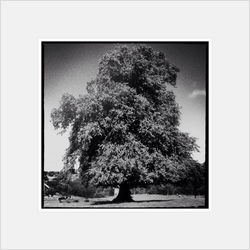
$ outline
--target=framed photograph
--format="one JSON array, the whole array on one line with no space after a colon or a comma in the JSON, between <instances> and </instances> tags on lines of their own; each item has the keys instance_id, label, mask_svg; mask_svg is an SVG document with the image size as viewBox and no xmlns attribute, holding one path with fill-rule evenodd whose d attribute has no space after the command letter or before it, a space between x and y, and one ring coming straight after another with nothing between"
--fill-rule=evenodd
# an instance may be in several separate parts
<instances>
[{"instance_id":1,"label":"framed photograph","mask_svg":"<svg viewBox=\"0 0 250 250\"><path fill-rule=\"evenodd\" d=\"M41 41L42 64L42 146L42 208L208 208L208 177L209 173L208 154L208 131L209 41L203 41L101 41L90 42L70 41Z\"/></svg>"},{"instance_id":2,"label":"framed photograph","mask_svg":"<svg viewBox=\"0 0 250 250\"><path fill-rule=\"evenodd\" d=\"M249 249L249 0L217 1L15 1L3 0L1 4L1 241L1 249Z\"/></svg>"}]
</instances>

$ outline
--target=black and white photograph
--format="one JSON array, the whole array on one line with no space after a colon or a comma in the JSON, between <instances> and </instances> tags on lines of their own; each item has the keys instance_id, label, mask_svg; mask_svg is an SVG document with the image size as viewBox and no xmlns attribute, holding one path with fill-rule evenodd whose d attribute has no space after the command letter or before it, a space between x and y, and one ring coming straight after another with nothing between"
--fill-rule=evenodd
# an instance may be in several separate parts
<instances>
[{"instance_id":1,"label":"black and white photograph","mask_svg":"<svg viewBox=\"0 0 250 250\"><path fill-rule=\"evenodd\" d=\"M184 249L249 249L249 57L249 0L198 0L175 1L169 0L111 1L107 0L83 1L60 0L56 1L21 1L1 0L1 44L0 49L1 113L0 222L0 249L93 249Z\"/></svg>"},{"instance_id":2,"label":"black and white photograph","mask_svg":"<svg viewBox=\"0 0 250 250\"><path fill-rule=\"evenodd\" d=\"M162 209L199 208L209 208L208 117L209 59L209 41L151 41L115 42L41 41L42 115L42 151L41 188L42 208L88 209L93 208L133 209L156 208Z\"/></svg>"}]
</instances>

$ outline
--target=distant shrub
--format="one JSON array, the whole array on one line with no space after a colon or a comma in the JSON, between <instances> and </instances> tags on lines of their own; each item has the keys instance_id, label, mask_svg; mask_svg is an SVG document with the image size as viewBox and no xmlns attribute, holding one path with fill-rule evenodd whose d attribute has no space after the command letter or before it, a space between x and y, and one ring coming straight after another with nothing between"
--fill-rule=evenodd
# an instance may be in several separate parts
<instances>
[{"instance_id":1,"label":"distant shrub","mask_svg":"<svg viewBox=\"0 0 250 250\"><path fill-rule=\"evenodd\" d=\"M78 196L89 198L100 198L108 196L112 196L114 192L113 189L114 188L104 188L92 186L86 186L78 179L73 181L68 181L67 184L66 192L69 194L73 195Z\"/></svg>"},{"instance_id":2,"label":"distant shrub","mask_svg":"<svg viewBox=\"0 0 250 250\"><path fill-rule=\"evenodd\" d=\"M48 171L46 172L48 176L54 176L59 174L59 172L57 171Z\"/></svg>"},{"instance_id":3,"label":"distant shrub","mask_svg":"<svg viewBox=\"0 0 250 250\"><path fill-rule=\"evenodd\" d=\"M143 193L152 194L173 195L177 194L181 194L192 195L193 193L193 188L191 184L189 183L184 186L178 186L171 184L152 185L142 188L134 188L132 191L133 194L145 194ZM198 192L200 194L204 193L204 187L203 187L199 189Z\"/></svg>"}]
</instances>

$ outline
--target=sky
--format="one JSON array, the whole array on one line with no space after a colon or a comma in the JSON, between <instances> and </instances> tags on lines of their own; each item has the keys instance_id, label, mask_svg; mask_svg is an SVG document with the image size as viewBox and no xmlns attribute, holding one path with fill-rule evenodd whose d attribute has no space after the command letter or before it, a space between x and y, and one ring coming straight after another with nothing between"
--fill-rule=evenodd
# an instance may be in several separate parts
<instances>
[{"instance_id":1,"label":"sky","mask_svg":"<svg viewBox=\"0 0 250 250\"><path fill-rule=\"evenodd\" d=\"M118 43L44 43L44 138L45 142L44 155L44 171L60 171L63 166L62 158L69 144L68 139L69 131L62 135L52 126L50 115L52 108L59 108L59 101L64 93L68 93L78 97L78 95L86 93L86 83L96 76L98 69L98 62L105 53L113 49ZM178 42L164 43L144 43L156 50L164 52L170 63L175 64L180 70L177 76L177 87L173 89L176 95L176 100L181 107L181 113L180 130L189 134L197 139L197 143L200 151L193 154L193 158L202 163L205 159L205 134L206 88L206 45L203 43L182 43Z\"/></svg>"}]
</instances>

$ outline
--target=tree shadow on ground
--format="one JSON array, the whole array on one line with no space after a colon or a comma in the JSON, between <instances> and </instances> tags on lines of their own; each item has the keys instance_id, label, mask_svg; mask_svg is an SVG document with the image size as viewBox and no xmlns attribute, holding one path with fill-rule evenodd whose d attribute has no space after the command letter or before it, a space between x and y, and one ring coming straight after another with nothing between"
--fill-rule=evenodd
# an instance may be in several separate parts
<instances>
[{"instance_id":1,"label":"tree shadow on ground","mask_svg":"<svg viewBox=\"0 0 250 250\"><path fill-rule=\"evenodd\" d=\"M143 200L133 201L129 202L129 203L141 203L156 202L163 202L172 201L175 199L170 199L166 200ZM91 205L97 205L112 204L127 203L128 203L128 202L123 202L109 201L98 201L91 203Z\"/></svg>"}]
</instances>

